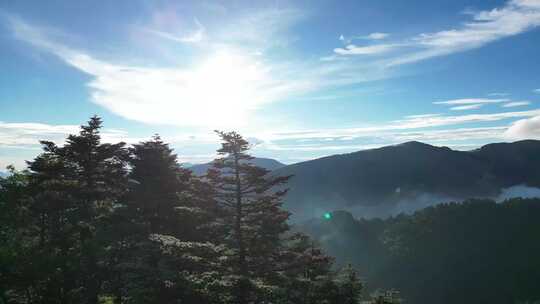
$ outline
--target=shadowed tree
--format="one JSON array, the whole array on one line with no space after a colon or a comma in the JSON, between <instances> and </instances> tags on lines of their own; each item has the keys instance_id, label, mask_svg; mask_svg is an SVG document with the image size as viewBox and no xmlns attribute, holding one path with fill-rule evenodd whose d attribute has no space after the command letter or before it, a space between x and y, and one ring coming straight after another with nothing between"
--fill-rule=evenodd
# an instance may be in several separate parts
<instances>
[{"instance_id":1,"label":"shadowed tree","mask_svg":"<svg viewBox=\"0 0 540 304\"><path fill-rule=\"evenodd\" d=\"M180 228L175 208L189 203L181 200L181 195L188 190L189 186L188 182L191 176L190 171L180 167L177 161L177 156L172 151L167 144L162 141L159 135L155 135L150 141L142 142L133 146L130 150L133 156L130 162L132 169L130 176L131 180L133 181L129 198L130 207L135 208L141 219L147 227L149 233L162 233L169 234L178 233Z\"/></svg>"},{"instance_id":2,"label":"shadowed tree","mask_svg":"<svg viewBox=\"0 0 540 304\"><path fill-rule=\"evenodd\" d=\"M44 294L48 297L44 302L53 303L77 302L97 304L106 273L102 267L108 248L104 242L103 232L107 222L106 218L113 213L114 206L127 190L127 165L128 153L124 143L110 144L101 142L100 131L102 122L99 117L93 116L86 125L82 126L79 135L69 135L64 146L57 146L54 142L43 141L44 152L28 165L32 172L31 185L35 194L32 208L40 220L39 248L52 255L53 271L44 274L45 286Z\"/></svg>"},{"instance_id":3,"label":"shadowed tree","mask_svg":"<svg viewBox=\"0 0 540 304\"><path fill-rule=\"evenodd\" d=\"M247 303L253 297L252 290L253 285L259 280L268 280L275 275L274 267L281 267L274 263L279 260L283 247L281 235L290 228L286 222L290 214L281 208L282 202L282 197L286 194L286 190L274 190L288 181L289 177L274 177L268 176L269 171L253 165L249 162L253 157L248 154L249 144L242 136L235 132L217 132L222 141L222 146L217 152L221 157L214 161L213 168L208 171L206 177L214 189L215 198L221 207L223 214L223 222L228 233L225 238L227 245L231 248L232 274L237 276L236 287L236 296L239 304Z\"/></svg>"},{"instance_id":4,"label":"shadowed tree","mask_svg":"<svg viewBox=\"0 0 540 304\"><path fill-rule=\"evenodd\" d=\"M36 290L31 287L34 282L35 271L44 266L40 261L40 257L33 244L37 242L38 231L36 225L37 221L32 216L29 207L31 201L28 195L28 171L19 172L9 165L9 176L4 178L0 177L0 292L0 303L30 303L35 300Z\"/></svg>"},{"instance_id":5,"label":"shadowed tree","mask_svg":"<svg viewBox=\"0 0 540 304\"><path fill-rule=\"evenodd\" d=\"M209 224L215 216L208 185L192 175L189 170L181 168L173 151L159 136L155 135L152 139L135 145L130 149L131 153L130 192L123 207L123 213L131 226L124 238L126 246L118 252L122 257L122 263L117 264L116 287L112 290L118 303L122 298L131 299L129 303L171 303L175 301L206 303L205 296L198 288L194 282L212 267L217 267L216 261L221 249L208 242L213 240L215 234ZM115 213L120 214L120 209Z\"/></svg>"}]
</instances>

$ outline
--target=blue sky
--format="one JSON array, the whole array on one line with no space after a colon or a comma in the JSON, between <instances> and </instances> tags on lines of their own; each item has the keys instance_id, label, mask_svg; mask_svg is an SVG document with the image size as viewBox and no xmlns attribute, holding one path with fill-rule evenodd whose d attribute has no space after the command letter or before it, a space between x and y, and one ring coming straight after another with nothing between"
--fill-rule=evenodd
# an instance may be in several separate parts
<instances>
[{"instance_id":1,"label":"blue sky","mask_svg":"<svg viewBox=\"0 0 540 304\"><path fill-rule=\"evenodd\" d=\"M39 153L38 139L48 139L60 142L93 114L101 115L105 121L104 140L136 143L158 133L173 146L183 162L204 162L213 158L218 141L212 129L237 130L254 142L254 155L275 158L287 163L414 140L466 150L487 143L540 137L540 0L482 1L229 1L136 1L10 1L0 5L0 167L12 163L19 167Z\"/></svg>"}]
</instances>

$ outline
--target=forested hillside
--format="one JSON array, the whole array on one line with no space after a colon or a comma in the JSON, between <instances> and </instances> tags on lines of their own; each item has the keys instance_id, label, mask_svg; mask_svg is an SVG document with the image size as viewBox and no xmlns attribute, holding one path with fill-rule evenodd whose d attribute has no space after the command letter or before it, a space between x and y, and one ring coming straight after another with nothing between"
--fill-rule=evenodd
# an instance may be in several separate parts
<instances>
[{"instance_id":1,"label":"forested hillside","mask_svg":"<svg viewBox=\"0 0 540 304\"><path fill-rule=\"evenodd\" d=\"M325 250L336 257L338 264L352 263L371 288L394 288L399 290L408 303L472 303L537 303L540 299L540 241L540 199L523 199L515 198L499 204L489 200L472 200L461 203L444 204L427 208L412 215L403 215L387 219L354 219L350 213L341 211L334 212L329 218L312 220L297 228L318 240Z\"/></svg>"},{"instance_id":2,"label":"forested hillside","mask_svg":"<svg viewBox=\"0 0 540 304\"><path fill-rule=\"evenodd\" d=\"M288 219L289 213L281 208L284 191L275 191L276 186L285 185L289 176L268 178L269 170L250 164L249 143L236 133L217 132L222 144L213 166L202 179L178 165L177 155L158 136L130 147L123 143L102 143L100 133L102 122L94 116L77 134L69 136L65 144L43 141L43 152L29 163L28 171L17 172L12 167L10 177L0 179L0 303L62 303L202 303L357 303L361 298L362 286L354 269L346 266L340 271L332 267L332 258L324 254L306 235L289 231ZM394 299L383 294L374 298L377 303L392 303Z\"/></svg>"}]
</instances>

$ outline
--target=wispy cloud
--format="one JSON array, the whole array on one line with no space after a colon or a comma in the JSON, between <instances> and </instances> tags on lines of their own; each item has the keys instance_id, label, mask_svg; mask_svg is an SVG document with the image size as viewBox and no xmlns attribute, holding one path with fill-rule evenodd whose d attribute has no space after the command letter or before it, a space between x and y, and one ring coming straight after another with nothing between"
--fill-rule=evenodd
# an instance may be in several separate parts
<instances>
[{"instance_id":1,"label":"wispy cloud","mask_svg":"<svg viewBox=\"0 0 540 304\"><path fill-rule=\"evenodd\" d=\"M92 91L92 101L126 118L147 123L213 127L234 126L248 122L248 113L265 103L275 101L304 92L313 86L311 80L292 79L296 74L292 66L285 64L272 64L255 55L233 47L226 47L210 52L200 60L187 67L152 68L118 63L97 59L83 51L71 48L51 39L47 31L12 16L10 23L16 37L57 56L73 67L94 77L87 85Z\"/></svg>"},{"instance_id":2,"label":"wispy cloud","mask_svg":"<svg viewBox=\"0 0 540 304\"><path fill-rule=\"evenodd\" d=\"M504 133L507 129L507 125L498 127L485 127L459 128L439 130L422 129L416 130L387 130L383 131L359 133L358 131L352 132L349 130L317 131L303 136L299 134L291 138L283 137L283 134L271 140L267 140L263 145L264 149L272 151L288 151L288 153L300 152L312 152L319 157L335 153L352 151L382 147L383 146L402 143L408 141L421 141L432 144L442 146L449 146L455 148L474 148L484 143L492 141L505 140Z\"/></svg>"},{"instance_id":3,"label":"wispy cloud","mask_svg":"<svg viewBox=\"0 0 540 304\"><path fill-rule=\"evenodd\" d=\"M384 44L370 45L370 49L376 49L387 50L390 45L400 47L400 54L386 58L387 67L416 62L431 58L460 52L480 47L494 41L519 34L540 26L540 5L538 0L511 0L501 7L483 11L472 14L472 19L454 28L435 32L422 33L402 40ZM356 53L341 51L336 53L342 55L364 55L364 51Z\"/></svg>"},{"instance_id":4,"label":"wispy cloud","mask_svg":"<svg viewBox=\"0 0 540 304\"><path fill-rule=\"evenodd\" d=\"M286 34L290 27L306 17L306 12L293 8L272 8L240 12L216 26L207 26L203 19L195 21L196 30L183 33L169 32L170 21L179 17L167 11L162 13L155 23L143 28L160 37L189 45L198 44L191 49L197 56L187 64L151 67L131 63L127 64L114 60L99 58L85 51L73 48L50 36L50 31L15 18L11 18L11 27L16 37L58 56L68 64L93 77L88 86L91 91L92 101L123 117L141 122L190 126L237 126L230 123L247 124L249 115L267 103L281 101L330 87L337 87L392 77L396 72L386 68L393 61L425 52L442 53L441 49L460 50L471 44L479 46L490 41L522 32L536 26L540 11L531 1L511 1L503 7L474 14L473 20L453 30L424 34L401 41L378 44L358 45L352 44L336 49L333 56L326 57L322 61L271 59L263 51L273 47L287 45L295 36ZM363 39L376 40L389 39L388 33L376 32L368 35ZM339 58L350 59L356 55L375 56L376 60L335 60ZM474 104L484 104L480 99ZM480 42L475 42L474 35ZM469 103L456 105L473 105Z\"/></svg>"},{"instance_id":5,"label":"wispy cloud","mask_svg":"<svg viewBox=\"0 0 540 304\"><path fill-rule=\"evenodd\" d=\"M381 32L375 32L370 34L365 38L375 40L379 40L387 38L390 34Z\"/></svg>"},{"instance_id":6,"label":"wispy cloud","mask_svg":"<svg viewBox=\"0 0 540 304\"><path fill-rule=\"evenodd\" d=\"M516 107L529 105L532 104L528 101L514 101L516 102L511 102L503 104L502 107L508 108L511 107Z\"/></svg>"},{"instance_id":7,"label":"wispy cloud","mask_svg":"<svg viewBox=\"0 0 540 304\"><path fill-rule=\"evenodd\" d=\"M183 34L176 34L164 31L147 28L144 29L145 31L158 36L162 38L177 42L184 43L196 43L200 42L204 39L205 33L205 28L195 17L194 21L197 27L197 29L187 34L181 35Z\"/></svg>"},{"instance_id":8,"label":"wispy cloud","mask_svg":"<svg viewBox=\"0 0 540 304\"><path fill-rule=\"evenodd\" d=\"M453 132L457 127L462 128L467 125L489 122L495 122L520 118L528 118L540 115L540 109L535 110L481 114L449 115L435 114L413 115L404 117L403 119L385 122L375 125L350 128L291 130L281 132L277 132L258 134L257 137L269 140L275 140L314 139L333 138L337 139L342 138L356 138L366 136L377 136L388 133L395 134L410 133L414 130L424 130L421 132ZM444 130L432 130L441 127L453 127L455 128ZM504 130L505 126L498 126L496 130ZM469 131L477 128L468 128ZM476 127L478 128L487 129L480 127Z\"/></svg>"},{"instance_id":9,"label":"wispy cloud","mask_svg":"<svg viewBox=\"0 0 540 304\"><path fill-rule=\"evenodd\" d=\"M380 40L388 38L390 35L389 33L379 32L374 32L367 35L355 36L346 37L342 34L338 37L340 38L338 39L344 43L349 44L353 41L356 40Z\"/></svg>"},{"instance_id":10,"label":"wispy cloud","mask_svg":"<svg viewBox=\"0 0 540 304\"><path fill-rule=\"evenodd\" d=\"M501 97L510 95L509 93L501 92L495 92L487 94L488 96L495 97Z\"/></svg>"},{"instance_id":11,"label":"wispy cloud","mask_svg":"<svg viewBox=\"0 0 540 304\"><path fill-rule=\"evenodd\" d=\"M498 99L476 98L467 98L463 99L458 99L442 101L433 102L433 104L446 105L453 105L450 109L456 111L467 110L478 109L482 107L486 104L500 103L509 101L509 99Z\"/></svg>"},{"instance_id":12,"label":"wispy cloud","mask_svg":"<svg viewBox=\"0 0 540 304\"><path fill-rule=\"evenodd\" d=\"M394 49L399 45L389 44L383 44L363 46L358 46L353 44L349 44L344 48L335 48L334 51L336 54L343 55L371 55L385 53Z\"/></svg>"},{"instance_id":13,"label":"wispy cloud","mask_svg":"<svg viewBox=\"0 0 540 304\"><path fill-rule=\"evenodd\" d=\"M466 124L486 122L490 122L526 117L532 117L540 114L540 109L535 109L537 110L522 111L479 114L471 114L451 116L453 115L445 116L447 115L419 118L410 118L403 120L397 122L396 126L403 129L410 128L420 128L435 127Z\"/></svg>"},{"instance_id":14,"label":"wispy cloud","mask_svg":"<svg viewBox=\"0 0 540 304\"><path fill-rule=\"evenodd\" d=\"M213 34L218 44L229 43L255 49L266 49L278 46L279 47L286 46L297 38L288 35L284 35L290 27L298 23L306 17L306 10L301 10L294 7L274 7L268 8L249 9L240 13L230 20L224 21L220 26L213 30Z\"/></svg>"},{"instance_id":15,"label":"wispy cloud","mask_svg":"<svg viewBox=\"0 0 540 304\"><path fill-rule=\"evenodd\" d=\"M495 99L481 98L466 98L464 99L458 99L442 101L433 102L433 104L448 105L454 106L449 109L452 110L467 110L478 109L482 107L487 104L492 104L503 103L500 107L508 108L528 105L531 103L528 101L512 101L506 98Z\"/></svg>"},{"instance_id":16,"label":"wispy cloud","mask_svg":"<svg viewBox=\"0 0 540 304\"><path fill-rule=\"evenodd\" d=\"M533 90L533 92L538 93L540 93L540 89L537 89Z\"/></svg>"},{"instance_id":17,"label":"wispy cloud","mask_svg":"<svg viewBox=\"0 0 540 304\"><path fill-rule=\"evenodd\" d=\"M484 105L482 104L471 104L469 105L455 106L450 108L450 110L455 110L453 111L459 110L467 110L478 109Z\"/></svg>"},{"instance_id":18,"label":"wispy cloud","mask_svg":"<svg viewBox=\"0 0 540 304\"><path fill-rule=\"evenodd\" d=\"M311 155L311 158L320 157L337 153L343 153L401 143L407 141L416 140L440 146L447 146L457 149L472 149L481 145L495 141L503 141L527 138L540 138L540 124L535 123L540 115L540 110L530 110L532 111L508 112L485 114L452 115L432 114L423 114L407 116L402 120L390 121L376 125L353 128L319 129L288 131L277 133L257 134L265 142L259 147L260 151L287 151L288 155ZM483 126L479 124L489 122L502 122L497 126ZM523 118L519 124L507 122L517 118Z\"/></svg>"},{"instance_id":19,"label":"wispy cloud","mask_svg":"<svg viewBox=\"0 0 540 304\"><path fill-rule=\"evenodd\" d=\"M511 0L505 6L487 11L481 11L473 15L473 19L465 23L460 27L452 29L431 33L424 33L410 39L414 45L422 49L422 50L391 60L389 65L396 65L414 62L430 58L468 50L480 47L488 43L507 37L519 34L536 27L540 26L540 6L538 0Z\"/></svg>"},{"instance_id":20,"label":"wispy cloud","mask_svg":"<svg viewBox=\"0 0 540 304\"><path fill-rule=\"evenodd\" d=\"M40 123L30 122L14 123L0 122L0 147L14 148L35 149L40 147L39 140L47 140L59 143L63 143L68 135L78 133L80 127L77 125L56 125ZM129 137L126 131L114 129L104 129L101 133L104 142L117 142L121 141L133 143L141 139Z\"/></svg>"},{"instance_id":21,"label":"wispy cloud","mask_svg":"<svg viewBox=\"0 0 540 304\"><path fill-rule=\"evenodd\" d=\"M497 99L475 98L465 98L463 99L457 99L442 101L433 102L433 104L454 105L459 105L478 104L482 104L497 103L506 102L510 100L508 99Z\"/></svg>"},{"instance_id":22,"label":"wispy cloud","mask_svg":"<svg viewBox=\"0 0 540 304\"><path fill-rule=\"evenodd\" d=\"M39 145L39 140L45 139L54 141L63 140L67 134L77 132L78 126L74 125L53 125L38 123L12 123L0 122L0 146L7 147L11 147L34 146Z\"/></svg>"}]
</instances>

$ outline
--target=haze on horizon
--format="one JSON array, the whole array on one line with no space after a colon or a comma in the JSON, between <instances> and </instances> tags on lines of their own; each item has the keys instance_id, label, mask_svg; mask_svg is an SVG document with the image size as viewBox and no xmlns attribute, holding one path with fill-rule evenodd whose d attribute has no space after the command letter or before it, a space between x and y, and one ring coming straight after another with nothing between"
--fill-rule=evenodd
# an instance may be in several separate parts
<instances>
[{"instance_id":1,"label":"haze on horizon","mask_svg":"<svg viewBox=\"0 0 540 304\"><path fill-rule=\"evenodd\" d=\"M540 0L480 1L366 1L320 2L300 1L236 2L192 1L139 1L46 2L13 1L0 4L0 168L13 163L19 168L40 152L38 140L47 139L62 142L67 134L77 132L79 124L93 114L103 117L105 124L103 136L106 141L138 142L158 133L175 148L182 162L198 163L213 160L218 142L213 129L237 130L255 144L254 154L288 163L413 140L467 150L487 143L525 139L540 139L540 76L537 72L540 68Z\"/></svg>"}]
</instances>

